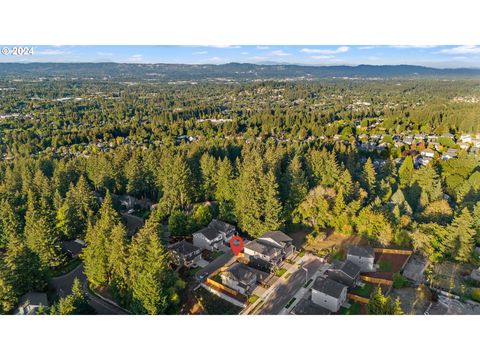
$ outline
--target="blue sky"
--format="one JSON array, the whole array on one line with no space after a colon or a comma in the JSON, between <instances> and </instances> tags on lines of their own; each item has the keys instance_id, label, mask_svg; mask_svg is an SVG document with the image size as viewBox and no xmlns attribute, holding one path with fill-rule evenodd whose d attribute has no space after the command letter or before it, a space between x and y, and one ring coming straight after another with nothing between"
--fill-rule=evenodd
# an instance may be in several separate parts
<instances>
[{"instance_id":1,"label":"blue sky","mask_svg":"<svg viewBox=\"0 0 480 360\"><path fill-rule=\"evenodd\" d=\"M396 64L410 64L437 67L471 67L480 68L480 46L463 45L453 46L395 46L361 45L315 46L305 45L285 46L271 45L265 46L251 45L229 46L96 46L34 46L34 55L24 56L0 55L0 62L104 62L139 63L175 63L198 64L219 64L231 62L254 63L260 64L273 62L284 63L319 65Z\"/></svg>"}]
</instances>

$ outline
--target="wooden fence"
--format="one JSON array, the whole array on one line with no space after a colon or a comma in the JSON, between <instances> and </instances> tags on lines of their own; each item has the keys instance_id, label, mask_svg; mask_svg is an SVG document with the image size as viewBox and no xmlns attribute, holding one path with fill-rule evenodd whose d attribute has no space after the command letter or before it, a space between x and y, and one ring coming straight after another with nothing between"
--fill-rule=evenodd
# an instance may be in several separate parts
<instances>
[{"instance_id":1,"label":"wooden fence","mask_svg":"<svg viewBox=\"0 0 480 360\"><path fill-rule=\"evenodd\" d=\"M374 248L374 252L377 253L393 254L402 255L411 255L413 251L409 250L394 249L378 248Z\"/></svg>"},{"instance_id":2,"label":"wooden fence","mask_svg":"<svg viewBox=\"0 0 480 360\"><path fill-rule=\"evenodd\" d=\"M368 298L362 297L351 293L347 293L347 298L356 302L364 304L368 304L369 300Z\"/></svg>"},{"instance_id":3,"label":"wooden fence","mask_svg":"<svg viewBox=\"0 0 480 360\"><path fill-rule=\"evenodd\" d=\"M393 285L393 281L391 280L384 279L380 278L376 278L363 275L364 276L360 276L360 279L364 281L376 284L391 286Z\"/></svg>"},{"instance_id":4,"label":"wooden fence","mask_svg":"<svg viewBox=\"0 0 480 360\"><path fill-rule=\"evenodd\" d=\"M211 286L219 289L226 292L238 297L241 297L241 295L236 291L228 287L227 287L220 283L210 278L207 278L206 281L207 284Z\"/></svg>"}]
</instances>

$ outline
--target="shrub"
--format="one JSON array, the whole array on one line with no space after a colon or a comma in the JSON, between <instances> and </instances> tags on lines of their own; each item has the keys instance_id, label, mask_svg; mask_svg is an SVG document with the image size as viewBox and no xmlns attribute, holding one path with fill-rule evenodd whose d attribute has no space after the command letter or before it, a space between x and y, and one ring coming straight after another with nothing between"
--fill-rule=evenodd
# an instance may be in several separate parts
<instances>
[{"instance_id":1,"label":"shrub","mask_svg":"<svg viewBox=\"0 0 480 360\"><path fill-rule=\"evenodd\" d=\"M393 287L396 288L400 288L404 287L408 284L408 280L398 272L397 272L393 274Z\"/></svg>"},{"instance_id":2,"label":"shrub","mask_svg":"<svg viewBox=\"0 0 480 360\"><path fill-rule=\"evenodd\" d=\"M472 294L471 296L473 300L478 301L480 302L480 288L476 288L472 290Z\"/></svg>"}]
</instances>

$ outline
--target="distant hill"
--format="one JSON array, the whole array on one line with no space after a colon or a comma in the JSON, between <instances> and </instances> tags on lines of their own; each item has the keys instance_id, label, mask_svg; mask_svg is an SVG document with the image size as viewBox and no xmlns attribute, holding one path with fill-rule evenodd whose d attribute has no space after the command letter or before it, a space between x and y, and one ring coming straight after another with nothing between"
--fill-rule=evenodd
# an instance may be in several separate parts
<instances>
[{"instance_id":1,"label":"distant hill","mask_svg":"<svg viewBox=\"0 0 480 360\"><path fill-rule=\"evenodd\" d=\"M255 64L233 63L218 65L148 64L94 63L0 63L0 77L65 77L69 78L76 77L82 78L93 77L99 79L103 78L128 80L155 79L165 82L172 81L200 81L204 80L247 81L270 79L282 80L289 79L353 78L390 78L413 77L480 77L480 69L459 68L455 69L439 69L420 66L406 65L380 65L332 66L276 65L261 65Z\"/></svg>"}]
</instances>

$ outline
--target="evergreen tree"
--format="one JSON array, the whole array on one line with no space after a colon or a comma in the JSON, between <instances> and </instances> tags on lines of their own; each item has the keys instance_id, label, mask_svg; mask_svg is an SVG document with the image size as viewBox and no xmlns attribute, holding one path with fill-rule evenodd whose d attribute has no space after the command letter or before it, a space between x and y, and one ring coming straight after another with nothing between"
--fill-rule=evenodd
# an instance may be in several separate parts
<instances>
[{"instance_id":1,"label":"evergreen tree","mask_svg":"<svg viewBox=\"0 0 480 360\"><path fill-rule=\"evenodd\" d=\"M61 252L59 243L59 239L57 234L54 220L48 204L38 204L35 200L33 193L30 191L28 195L27 211L25 217L25 228L24 230L26 242L32 251L36 253L44 266L54 267L59 266L62 262Z\"/></svg>"},{"instance_id":2,"label":"evergreen tree","mask_svg":"<svg viewBox=\"0 0 480 360\"><path fill-rule=\"evenodd\" d=\"M216 191L216 181L215 181L217 173L217 166L215 158L207 153L204 153L200 159L200 164L202 183L202 188L205 200L212 200Z\"/></svg>"},{"instance_id":3,"label":"evergreen tree","mask_svg":"<svg viewBox=\"0 0 480 360\"><path fill-rule=\"evenodd\" d=\"M7 200L4 199L0 201L0 249L6 249L8 245L8 241L10 237L16 236L20 230L20 225L15 212L10 204Z\"/></svg>"},{"instance_id":4,"label":"evergreen tree","mask_svg":"<svg viewBox=\"0 0 480 360\"><path fill-rule=\"evenodd\" d=\"M400 187L404 187L408 186L411 182L413 177L414 167L413 160L411 156L406 156L405 159L399 169L399 173Z\"/></svg>"},{"instance_id":5,"label":"evergreen tree","mask_svg":"<svg viewBox=\"0 0 480 360\"><path fill-rule=\"evenodd\" d=\"M302 166L301 158L297 155L295 155L292 160L289 164L286 172L285 181L286 185L287 193L285 197L285 210L286 218L290 218L293 212L304 199L307 194L308 190L308 185L305 173Z\"/></svg>"},{"instance_id":6,"label":"evergreen tree","mask_svg":"<svg viewBox=\"0 0 480 360\"><path fill-rule=\"evenodd\" d=\"M87 232L85 240L86 246L83 250L81 256L84 263L84 270L89 282L95 286L107 285L110 281L109 258L111 249L112 231L119 222L118 216L112 205L112 199L108 191L101 206L99 218L95 224L88 226Z\"/></svg>"},{"instance_id":7,"label":"evergreen tree","mask_svg":"<svg viewBox=\"0 0 480 360\"><path fill-rule=\"evenodd\" d=\"M281 227L283 223L282 218L282 205L279 199L278 185L277 180L272 170L265 174L263 186L264 199L263 220L264 218L263 231L261 232L277 230Z\"/></svg>"},{"instance_id":8,"label":"evergreen tree","mask_svg":"<svg viewBox=\"0 0 480 360\"><path fill-rule=\"evenodd\" d=\"M370 197L371 198L373 198L375 194L376 190L376 172L372 162L371 158L368 158L365 164L364 164L362 176L363 178L363 182L364 186Z\"/></svg>"},{"instance_id":9,"label":"evergreen tree","mask_svg":"<svg viewBox=\"0 0 480 360\"><path fill-rule=\"evenodd\" d=\"M447 247L454 255L456 261L463 262L469 262L471 259L475 245L475 231L473 227L473 219L467 207L465 207L454 219L452 223L449 227L449 235L447 239Z\"/></svg>"}]
</instances>

